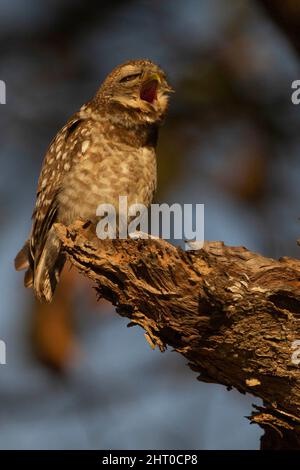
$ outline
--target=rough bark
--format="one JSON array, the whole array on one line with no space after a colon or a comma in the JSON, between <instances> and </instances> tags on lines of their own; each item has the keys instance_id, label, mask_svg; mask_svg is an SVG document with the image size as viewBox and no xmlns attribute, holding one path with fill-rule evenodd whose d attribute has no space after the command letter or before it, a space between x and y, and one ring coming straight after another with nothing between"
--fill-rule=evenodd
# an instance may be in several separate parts
<instances>
[{"instance_id":1,"label":"rough bark","mask_svg":"<svg viewBox=\"0 0 300 470\"><path fill-rule=\"evenodd\" d=\"M200 251L184 251L162 240L127 240L101 241L92 237L91 233L77 224L71 227L55 226L71 262L85 275L94 281L99 295L111 301L116 307L119 314L130 319L130 325L139 324L146 332L145 336L152 347L158 346L162 352L169 345L188 359L190 368L199 373L199 380L222 384L230 389L234 387L242 393L250 393L262 399L264 407L256 407L249 419L266 430L261 443L261 448L300 449L300 372L298 366L292 362L293 341L300 339L300 261L285 257L277 261L252 252L243 247L229 247L220 242L207 242Z\"/></svg>"}]
</instances>

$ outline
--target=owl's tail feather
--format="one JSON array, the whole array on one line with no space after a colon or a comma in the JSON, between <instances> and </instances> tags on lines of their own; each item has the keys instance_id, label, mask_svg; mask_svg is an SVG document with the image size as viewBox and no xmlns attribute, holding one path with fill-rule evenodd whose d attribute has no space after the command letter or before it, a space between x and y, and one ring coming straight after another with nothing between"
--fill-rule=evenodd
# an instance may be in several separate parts
<instances>
[{"instance_id":1,"label":"owl's tail feather","mask_svg":"<svg viewBox=\"0 0 300 470\"><path fill-rule=\"evenodd\" d=\"M30 251L30 241L28 240L15 258L15 269L18 271L26 269L24 280L25 287L29 288L33 287L37 298L41 301L51 302L57 284L59 281L61 271L65 263L65 257L62 252L61 247L61 243L55 233L54 229L52 227L48 234L47 239L41 254L36 262L33 258Z\"/></svg>"},{"instance_id":2,"label":"owl's tail feather","mask_svg":"<svg viewBox=\"0 0 300 470\"><path fill-rule=\"evenodd\" d=\"M61 271L64 265L66 260L61 248L61 243L55 232L53 226L49 232L42 252L34 269L34 274L33 285L35 294L40 301L51 302L56 286L59 281Z\"/></svg>"},{"instance_id":3,"label":"owl's tail feather","mask_svg":"<svg viewBox=\"0 0 300 470\"><path fill-rule=\"evenodd\" d=\"M27 240L24 245L23 247L18 253L14 261L16 270L19 271L26 269L26 272L24 278L24 284L26 288L29 288L33 286L33 271L31 266L33 264L29 246L29 240Z\"/></svg>"},{"instance_id":4,"label":"owl's tail feather","mask_svg":"<svg viewBox=\"0 0 300 470\"><path fill-rule=\"evenodd\" d=\"M20 271L28 268L30 264L29 259L29 240L27 240L22 248L18 253L16 256L14 261L15 265L15 269L18 271Z\"/></svg>"}]
</instances>

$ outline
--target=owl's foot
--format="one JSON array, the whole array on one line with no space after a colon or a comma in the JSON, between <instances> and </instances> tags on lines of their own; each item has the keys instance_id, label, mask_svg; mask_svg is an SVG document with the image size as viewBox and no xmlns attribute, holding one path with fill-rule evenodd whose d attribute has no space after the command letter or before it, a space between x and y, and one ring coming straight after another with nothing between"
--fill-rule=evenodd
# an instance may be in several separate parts
<instances>
[{"instance_id":1,"label":"owl's foot","mask_svg":"<svg viewBox=\"0 0 300 470\"><path fill-rule=\"evenodd\" d=\"M186 248L188 250L199 250L203 248L204 244L204 242L200 240L185 240Z\"/></svg>"},{"instance_id":2,"label":"owl's foot","mask_svg":"<svg viewBox=\"0 0 300 470\"><path fill-rule=\"evenodd\" d=\"M159 240L159 237L153 235L140 231L136 231L128 234L130 238L134 240L143 239Z\"/></svg>"}]
</instances>

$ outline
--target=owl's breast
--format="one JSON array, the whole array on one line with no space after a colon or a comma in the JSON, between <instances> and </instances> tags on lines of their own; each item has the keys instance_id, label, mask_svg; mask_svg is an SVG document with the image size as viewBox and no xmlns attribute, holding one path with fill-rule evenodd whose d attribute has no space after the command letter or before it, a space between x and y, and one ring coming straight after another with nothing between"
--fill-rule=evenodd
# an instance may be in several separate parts
<instances>
[{"instance_id":1,"label":"owl's breast","mask_svg":"<svg viewBox=\"0 0 300 470\"><path fill-rule=\"evenodd\" d=\"M128 206L135 203L140 203L147 206L151 203L156 187L157 174L155 150L151 147L133 148L126 146L108 144L104 145L102 140L101 150L94 146L75 164L65 176L59 196L59 221L69 225L79 219L97 221L96 210L100 204L113 204L118 213L119 196L127 196Z\"/></svg>"}]
</instances>

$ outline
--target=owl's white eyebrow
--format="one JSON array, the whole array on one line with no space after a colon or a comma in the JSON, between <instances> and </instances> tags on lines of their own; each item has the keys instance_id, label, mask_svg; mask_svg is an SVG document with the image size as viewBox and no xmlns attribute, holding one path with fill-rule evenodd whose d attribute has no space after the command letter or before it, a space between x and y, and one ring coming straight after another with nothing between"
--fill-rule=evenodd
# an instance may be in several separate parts
<instances>
[{"instance_id":1,"label":"owl's white eyebrow","mask_svg":"<svg viewBox=\"0 0 300 470\"><path fill-rule=\"evenodd\" d=\"M133 74L132 75L137 73L141 73L141 70L140 69L135 67L130 66L125 68L124 68L121 73L122 73L122 77L127 76L125 75L129 75Z\"/></svg>"}]
</instances>

